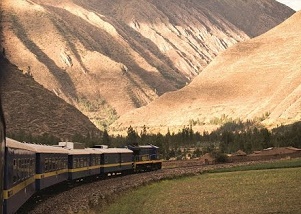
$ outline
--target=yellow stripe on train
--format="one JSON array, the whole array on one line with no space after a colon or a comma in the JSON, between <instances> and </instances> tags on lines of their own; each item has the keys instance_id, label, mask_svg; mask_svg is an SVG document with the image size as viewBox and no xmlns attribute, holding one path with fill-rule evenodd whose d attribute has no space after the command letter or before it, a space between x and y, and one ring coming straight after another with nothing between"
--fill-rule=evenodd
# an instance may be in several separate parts
<instances>
[{"instance_id":1,"label":"yellow stripe on train","mask_svg":"<svg viewBox=\"0 0 301 214\"><path fill-rule=\"evenodd\" d=\"M135 165L144 164L149 164L162 163L162 160L151 160L147 161L141 161L135 162Z\"/></svg>"},{"instance_id":2,"label":"yellow stripe on train","mask_svg":"<svg viewBox=\"0 0 301 214\"><path fill-rule=\"evenodd\" d=\"M54 171L41 174L37 174L35 175L35 179L41 179L54 176L65 173L69 172L68 171L68 169L61 169L63 170L58 170Z\"/></svg>"},{"instance_id":3,"label":"yellow stripe on train","mask_svg":"<svg viewBox=\"0 0 301 214\"><path fill-rule=\"evenodd\" d=\"M25 188L29 185L35 182L35 177L33 176L24 181L18 184L10 189L6 190L3 191L3 198L6 199L7 199L18 193L20 191Z\"/></svg>"}]
</instances>

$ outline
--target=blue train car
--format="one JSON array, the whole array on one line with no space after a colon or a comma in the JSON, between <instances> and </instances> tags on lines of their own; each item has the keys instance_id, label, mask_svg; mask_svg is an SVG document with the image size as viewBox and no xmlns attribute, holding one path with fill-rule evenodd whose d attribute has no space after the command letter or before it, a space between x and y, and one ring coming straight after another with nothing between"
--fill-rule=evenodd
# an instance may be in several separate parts
<instances>
[{"instance_id":1,"label":"blue train car","mask_svg":"<svg viewBox=\"0 0 301 214\"><path fill-rule=\"evenodd\" d=\"M35 169L36 155L35 157L36 150L31 146L25 143L21 143L11 139L7 138L6 141L5 160L6 164L4 174L5 172L4 187L3 195L4 201L4 213L14 213L36 192L35 185Z\"/></svg>"},{"instance_id":2,"label":"blue train car","mask_svg":"<svg viewBox=\"0 0 301 214\"><path fill-rule=\"evenodd\" d=\"M90 174L91 176L96 175L101 175L101 158L102 152L98 149L91 148L87 148L86 151L90 152L90 157L89 166Z\"/></svg>"},{"instance_id":3,"label":"blue train car","mask_svg":"<svg viewBox=\"0 0 301 214\"><path fill-rule=\"evenodd\" d=\"M58 147L51 146L45 145L29 144L36 149L36 173L35 177L36 181L36 190L40 190L59 183L68 180L68 150Z\"/></svg>"},{"instance_id":4,"label":"blue train car","mask_svg":"<svg viewBox=\"0 0 301 214\"><path fill-rule=\"evenodd\" d=\"M90 151L86 149L72 149L68 151L68 179L71 180L76 180L82 178L87 177L91 175L90 167L91 151Z\"/></svg>"},{"instance_id":5,"label":"blue train car","mask_svg":"<svg viewBox=\"0 0 301 214\"><path fill-rule=\"evenodd\" d=\"M102 167L101 172L102 174L119 173L127 173L132 171L133 169L133 164L132 157L133 151L130 150L125 148L109 148L105 149L101 149L102 153L101 160Z\"/></svg>"}]
</instances>

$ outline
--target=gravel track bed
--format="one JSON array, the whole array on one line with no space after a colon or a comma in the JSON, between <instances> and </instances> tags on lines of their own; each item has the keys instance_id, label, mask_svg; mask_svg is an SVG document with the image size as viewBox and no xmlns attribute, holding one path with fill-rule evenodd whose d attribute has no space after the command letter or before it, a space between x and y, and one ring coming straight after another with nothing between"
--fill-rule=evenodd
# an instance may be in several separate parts
<instances>
[{"instance_id":1,"label":"gravel track bed","mask_svg":"<svg viewBox=\"0 0 301 214\"><path fill-rule=\"evenodd\" d=\"M60 213L87 213L91 210L96 209L100 211L105 208L105 205L111 203L119 196L125 192L150 183L166 179L172 179L178 177L192 175L196 175L205 172L205 171L220 168L227 168L240 165L250 165L259 162L245 162L243 163L228 164L206 165L208 166L195 165L189 166L186 164L173 168L167 168L156 171L109 178L109 179L95 181L91 183L88 183L77 186L67 191L62 192L36 204L31 211L25 211L32 214L45 213L55 214ZM165 167L169 167L167 163Z\"/></svg>"}]
</instances>

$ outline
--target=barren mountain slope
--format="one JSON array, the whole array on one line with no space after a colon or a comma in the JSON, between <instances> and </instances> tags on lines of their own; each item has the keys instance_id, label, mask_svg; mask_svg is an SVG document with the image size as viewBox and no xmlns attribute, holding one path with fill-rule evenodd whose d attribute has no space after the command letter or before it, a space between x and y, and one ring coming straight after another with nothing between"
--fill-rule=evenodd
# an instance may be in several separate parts
<instances>
[{"instance_id":1,"label":"barren mountain slope","mask_svg":"<svg viewBox=\"0 0 301 214\"><path fill-rule=\"evenodd\" d=\"M41 136L45 133L61 138L63 140L71 140L73 135L77 133L84 135L88 133L100 134L100 132L88 118L75 108L44 88L33 80L29 75L25 75L20 72L17 67L11 64L6 60L0 59L1 71L4 75L2 93L3 110L4 110L8 133L17 133L22 131L28 134L37 135Z\"/></svg>"},{"instance_id":2,"label":"barren mountain slope","mask_svg":"<svg viewBox=\"0 0 301 214\"><path fill-rule=\"evenodd\" d=\"M57 95L78 108L99 126L107 124L128 111L147 104L166 92L176 90L188 83L205 68L210 61L221 51L238 42L260 34L278 24L293 14L293 10L273 0L202 0L180 0L176 1L166 0L91 0L87 1L79 0L2 0L3 16L2 20L6 57L24 71L33 75L35 80Z\"/></svg>"},{"instance_id":3,"label":"barren mountain slope","mask_svg":"<svg viewBox=\"0 0 301 214\"><path fill-rule=\"evenodd\" d=\"M257 118L263 120L264 125L275 126L284 123L289 123L301 120L301 12L298 12L283 23L270 31L260 36L245 42L240 43L230 48L213 60L207 68L186 87L176 92L171 92L164 95L149 105L136 110L121 117L112 127L121 129L130 125L137 127L145 125L149 127L182 127L191 123L197 125L209 125L216 124L217 121L223 122L230 118L235 119L239 118L243 120Z\"/></svg>"}]
</instances>

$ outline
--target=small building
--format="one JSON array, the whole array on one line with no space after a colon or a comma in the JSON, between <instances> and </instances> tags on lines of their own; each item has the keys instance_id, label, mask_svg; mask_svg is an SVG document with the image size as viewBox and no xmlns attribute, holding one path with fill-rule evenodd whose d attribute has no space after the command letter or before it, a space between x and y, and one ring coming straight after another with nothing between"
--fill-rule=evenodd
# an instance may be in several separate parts
<instances>
[{"instance_id":1,"label":"small building","mask_svg":"<svg viewBox=\"0 0 301 214\"><path fill-rule=\"evenodd\" d=\"M216 158L211 155L210 153L206 153L206 154L200 157L199 160L201 162L203 163L201 164L208 165L215 164L216 162Z\"/></svg>"},{"instance_id":2,"label":"small building","mask_svg":"<svg viewBox=\"0 0 301 214\"><path fill-rule=\"evenodd\" d=\"M240 150L238 150L238 151L232 154L232 156L246 156L247 155L244 151Z\"/></svg>"}]
</instances>

